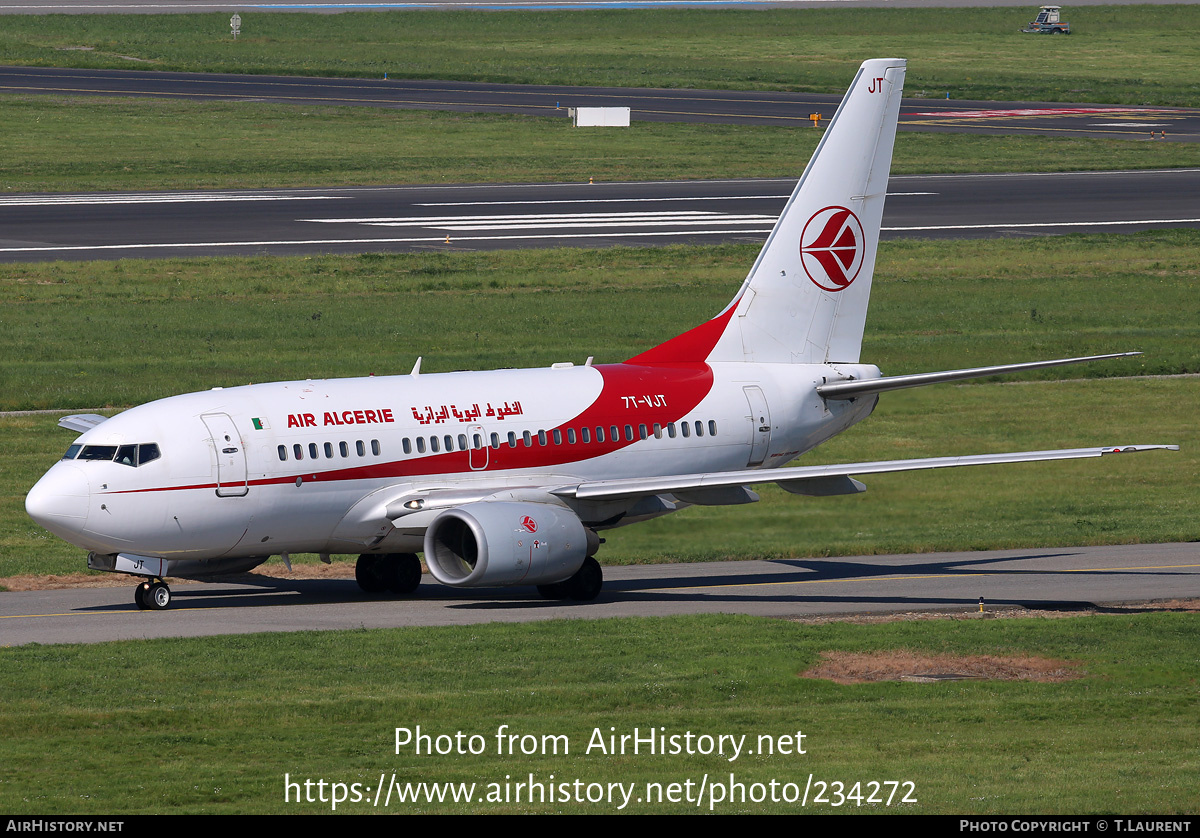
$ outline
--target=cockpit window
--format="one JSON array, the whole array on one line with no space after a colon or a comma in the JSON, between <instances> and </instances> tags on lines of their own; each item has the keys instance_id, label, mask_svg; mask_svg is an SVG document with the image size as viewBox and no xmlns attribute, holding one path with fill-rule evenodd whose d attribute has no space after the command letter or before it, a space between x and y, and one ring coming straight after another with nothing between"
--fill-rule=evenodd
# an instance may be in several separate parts
<instances>
[{"instance_id":1,"label":"cockpit window","mask_svg":"<svg viewBox=\"0 0 1200 838\"><path fill-rule=\"evenodd\" d=\"M161 457L161 452L157 443L142 443L118 446L110 446L92 445L84 446L77 453L77 460L115 461L125 466L136 467L157 459ZM73 459L72 449L78 449L82 447L74 444L63 459Z\"/></svg>"},{"instance_id":2,"label":"cockpit window","mask_svg":"<svg viewBox=\"0 0 1200 838\"><path fill-rule=\"evenodd\" d=\"M83 460L89 460L110 461L114 459L117 450L117 446L88 445L83 447L79 455L78 459Z\"/></svg>"},{"instance_id":3,"label":"cockpit window","mask_svg":"<svg viewBox=\"0 0 1200 838\"><path fill-rule=\"evenodd\" d=\"M82 447L80 444L72 444L62 458L64 460L71 460L75 459Z\"/></svg>"}]
</instances>

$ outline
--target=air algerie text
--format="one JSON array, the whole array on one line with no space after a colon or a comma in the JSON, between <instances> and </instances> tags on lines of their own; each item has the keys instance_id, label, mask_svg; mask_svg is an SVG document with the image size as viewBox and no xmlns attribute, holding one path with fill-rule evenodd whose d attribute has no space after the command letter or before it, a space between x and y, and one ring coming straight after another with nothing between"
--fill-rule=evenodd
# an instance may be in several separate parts
<instances>
[{"instance_id":1,"label":"air algerie text","mask_svg":"<svg viewBox=\"0 0 1200 838\"><path fill-rule=\"evenodd\" d=\"M390 423L394 422L392 409L369 409L365 410L325 411L320 426L333 426L380 423ZM288 414L287 428L318 427L318 420L314 414Z\"/></svg>"}]
</instances>

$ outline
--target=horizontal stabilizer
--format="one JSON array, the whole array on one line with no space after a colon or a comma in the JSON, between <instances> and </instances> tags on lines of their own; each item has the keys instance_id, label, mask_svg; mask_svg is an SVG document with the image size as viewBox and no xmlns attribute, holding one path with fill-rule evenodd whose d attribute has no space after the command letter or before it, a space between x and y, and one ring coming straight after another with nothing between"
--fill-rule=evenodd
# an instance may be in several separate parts
<instances>
[{"instance_id":1,"label":"horizontal stabilizer","mask_svg":"<svg viewBox=\"0 0 1200 838\"><path fill-rule=\"evenodd\" d=\"M1102 360L1134 356L1143 354L1137 351L1121 353L995 366L857 380L831 382L817 386L817 393L824 398L845 400L887 391L1010 373Z\"/></svg>"},{"instance_id":2,"label":"horizontal stabilizer","mask_svg":"<svg viewBox=\"0 0 1200 838\"><path fill-rule=\"evenodd\" d=\"M841 485L839 478L860 475L969 466L1089 458L1113 454L1152 450L1179 450L1179 445L1154 444L1119 446L897 460L773 469L754 469L729 472L595 481L558 489L553 494L584 500L602 500L652 495L693 492L700 489L773 483L779 483L791 492L801 494L828 494L830 488L842 488L842 493L849 493L850 484ZM799 492L804 481L811 481L811 492Z\"/></svg>"}]
</instances>

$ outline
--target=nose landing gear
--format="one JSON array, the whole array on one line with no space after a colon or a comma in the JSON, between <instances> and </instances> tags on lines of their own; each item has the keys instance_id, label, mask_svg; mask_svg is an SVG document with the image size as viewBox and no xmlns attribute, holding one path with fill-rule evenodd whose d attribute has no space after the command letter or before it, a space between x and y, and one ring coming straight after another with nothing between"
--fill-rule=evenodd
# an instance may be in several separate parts
<instances>
[{"instance_id":1,"label":"nose landing gear","mask_svg":"<svg viewBox=\"0 0 1200 838\"><path fill-rule=\"evenodd\" d=\"M161 579L153 579L141 583L135 588L134 599L139 609L146 610L162 610L167 608L171 601L171 592L166 582Z\"/></svg>"}]
</instances>

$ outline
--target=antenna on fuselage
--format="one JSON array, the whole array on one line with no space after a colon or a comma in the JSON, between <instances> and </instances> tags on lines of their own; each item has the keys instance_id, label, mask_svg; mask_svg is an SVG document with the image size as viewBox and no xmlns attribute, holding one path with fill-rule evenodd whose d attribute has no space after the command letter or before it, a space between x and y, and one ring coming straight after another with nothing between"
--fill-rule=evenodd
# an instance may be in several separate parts
<instances>
[{"instance_id":1,"label":"antenna on fuselage","mask_svg":"<svg viewBox=\"0 0 1200 838\"><path fill-rule=\"evenodd\" d=\"M416 361L410 373L410 375L414 377L419 376L422 361L422 357L420 355Z\"/></svg>"}]
</instances>

